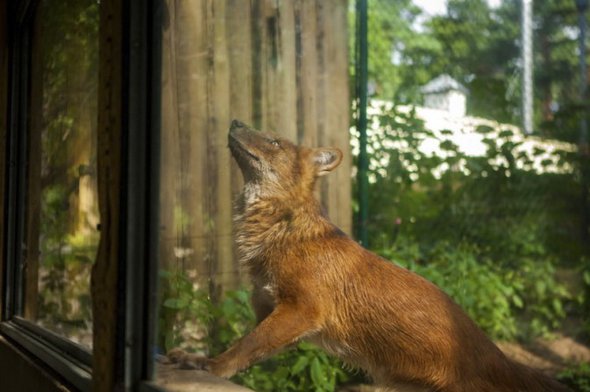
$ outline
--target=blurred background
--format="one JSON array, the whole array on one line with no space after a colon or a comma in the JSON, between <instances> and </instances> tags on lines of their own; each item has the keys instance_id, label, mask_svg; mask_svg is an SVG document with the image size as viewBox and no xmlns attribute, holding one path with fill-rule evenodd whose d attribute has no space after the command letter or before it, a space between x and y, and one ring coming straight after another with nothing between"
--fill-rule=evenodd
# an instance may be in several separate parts
<instances>
[{"instance_id":1,"label":"blurred background","mask_svg":"<svg viewBox=\"0 0 590 392\"><path fill-rule=\"evenodd\" d=\"M370 249L430 279L451 295L494 340L506 342L500 345L512 357L556 373L579 361L574 390L588 390L588 358L590 261L588 185L587 86L587 1L478 0L416 1L367 1L367 32L363 35L360 2L356 2L356 95L360 104L350 138L356 165L355 233ZM366 60L361 46L364 38L367 45Z\"/></svg>"}]
</instances>

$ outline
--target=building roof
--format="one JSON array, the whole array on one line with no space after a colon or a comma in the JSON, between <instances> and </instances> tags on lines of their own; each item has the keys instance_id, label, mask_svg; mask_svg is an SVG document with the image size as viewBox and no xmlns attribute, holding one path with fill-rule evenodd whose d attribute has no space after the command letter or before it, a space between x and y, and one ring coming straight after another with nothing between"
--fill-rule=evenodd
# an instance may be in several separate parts
<instances>
[{"instance_id":1,"label":"building roof","mask_svg":"<svg viewBox=\"0 0 590 392\"><path fill-rule=\"evenodd\" d=\"M468 91L464 86L447 74L442 74L429 82L420 89L423 94L441 93L453 90L462 92L467 95Z\"/></svg>"}]
</instances>

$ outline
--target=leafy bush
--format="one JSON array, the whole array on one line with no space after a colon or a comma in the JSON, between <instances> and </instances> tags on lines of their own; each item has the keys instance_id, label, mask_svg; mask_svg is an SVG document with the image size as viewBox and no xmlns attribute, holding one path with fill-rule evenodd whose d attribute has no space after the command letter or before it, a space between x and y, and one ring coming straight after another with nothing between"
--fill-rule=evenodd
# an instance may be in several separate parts
<instances>
[{"instance_id":1,"label":"leafy bush","mask_svg":"<svg viewBox=\"0 0 590 392\"><path fill-rule=\"evenodd\" d=\"M564 285L556 280L556 268L579 268L583 263L586 249L579 239L580 214L576 206L580 189L576 175L571 170L573 156L566 151L544 149L543 144L538 144L533 151L522 148L525 140L512 129L495 126L482 126L474 130L474 137L480 138L486 147L485 154L468 155L453 142L451 130L430 131L412 109L404 109L385 103L376 103L370 119L369 140L370 219L368 226L371 249L414 270L436 284L452 296L489 335L498 339L528 338L546 334L559 326L572 299ZM541 163L543 170L538 169L538 156L551 156ZM422 147L425 143L434 148L435 154Z\"/></svg>"},{"instance_id":2,"label":"leafy bush","mask_svg":"<svg viewBox=\"0 0 590 392\"><path fill-rule=\"evenodd\" d=\"M264 362L255 365L244 372L234 377L234 381L257 391L310 391L323 392L334 391L336 387L350 380L351 376L345 371L340 362L309 343L301 342L296 348L284 352Z\"/></svg>"},{"instance_id":3,"label":"leafy bush","mask_svg":"<svg viewBox=\"0 0 590 392\"><path fill-rule=\"evenodd\" d=\"M179 347L213 356L228 348L235 340L246 334L255 327L255 317L250 304L250 293L245 290L227 291L218 304L213 304L205 291L201 289L183 271L162 271L161 275L165 289L160 308L160 335L159 340L164 346L166 351L174 347ZM345 371L341 363L309 343L301 342L296 346L255 365L233 377L233 381L258 391L312 391L321 392L334 391L337 386L350 380L353 376Z\"/></svg>"},{"instance_id":4,"label":"leafy bush","mask_svg":"<svg viewBox=\"0 0 590 392\"><path fill-rule=\"evenodd\" d=\"M565 315L563 303L569 299L569 295L564 286L555 280L553 264L546 262L541 263L524 261L516 270L508 270L501 268L489 259L477 248L472 245L462 244L455 247L447 243L441 243L427 251L421 250L414 241L399 239L395 246L379 251L382 255L423 276L437 285L453 298L492 338L508 340L516 338L527 338L549 332L550 328L554 328Z\"/></svg>"},{"instance_id":5,"label":"leafy bush","mask_svg":"<svg viewBox=\"0 0 590 392\"><path fill-rule=\"evenodd\" d=\"M163 348L164 353L175 347L185 348L189 347L193 350L205 352L207 348L207 326L213 318L213 307L206 291L200 289L184 271L179 269L170 271L164 270L160 271L161 284L162 290L159 311L159 327L158 346Z\"/></svg>"},{"instance_id":6,"label":"leafy bush","mask_svg":"<svg viewBox=\"0 0 590 392\"><path fill-rule=\"evenodd\" d=\"M577 392L590 392L590 363L582 363L570 367L561 372L558 376L558 380L564 384L568 386L573 390Z\"/></svg>"}]
</instances>

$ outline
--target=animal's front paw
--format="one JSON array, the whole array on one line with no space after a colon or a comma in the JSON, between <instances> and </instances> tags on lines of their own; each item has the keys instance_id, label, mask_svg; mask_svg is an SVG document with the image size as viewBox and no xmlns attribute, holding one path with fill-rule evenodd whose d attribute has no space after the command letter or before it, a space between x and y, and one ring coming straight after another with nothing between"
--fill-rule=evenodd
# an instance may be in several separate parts
<instances>
[{"instance_id":1,"label":"animal's front paw","mask_svg":"<svg viewBox=\"0 0 590 392\"><path fill-rule=\"evenodd\" d=\"M189 353L179 348L174 348L167 353L167 357L171 363L178 364L181 369L199 370L203 370L210 371L210 359L197 354Z\"/></svg>"}]
</instances>

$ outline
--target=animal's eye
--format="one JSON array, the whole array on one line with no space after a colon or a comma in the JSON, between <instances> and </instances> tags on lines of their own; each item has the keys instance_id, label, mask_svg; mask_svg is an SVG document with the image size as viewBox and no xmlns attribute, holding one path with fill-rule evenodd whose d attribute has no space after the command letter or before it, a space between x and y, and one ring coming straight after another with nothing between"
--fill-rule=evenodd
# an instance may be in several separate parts
<instances>
[{"instance_id":1,"label":"animal's eye","mask_svg":"<svg viewBox=\"0 0 590 392\"><path fill-rule=\"evenodd\" d=\"M271 140L271 142L270 142L273 146L277 147L281 146L280 145L279 141L275 140Z\"/></svg>"}]
</instances>

